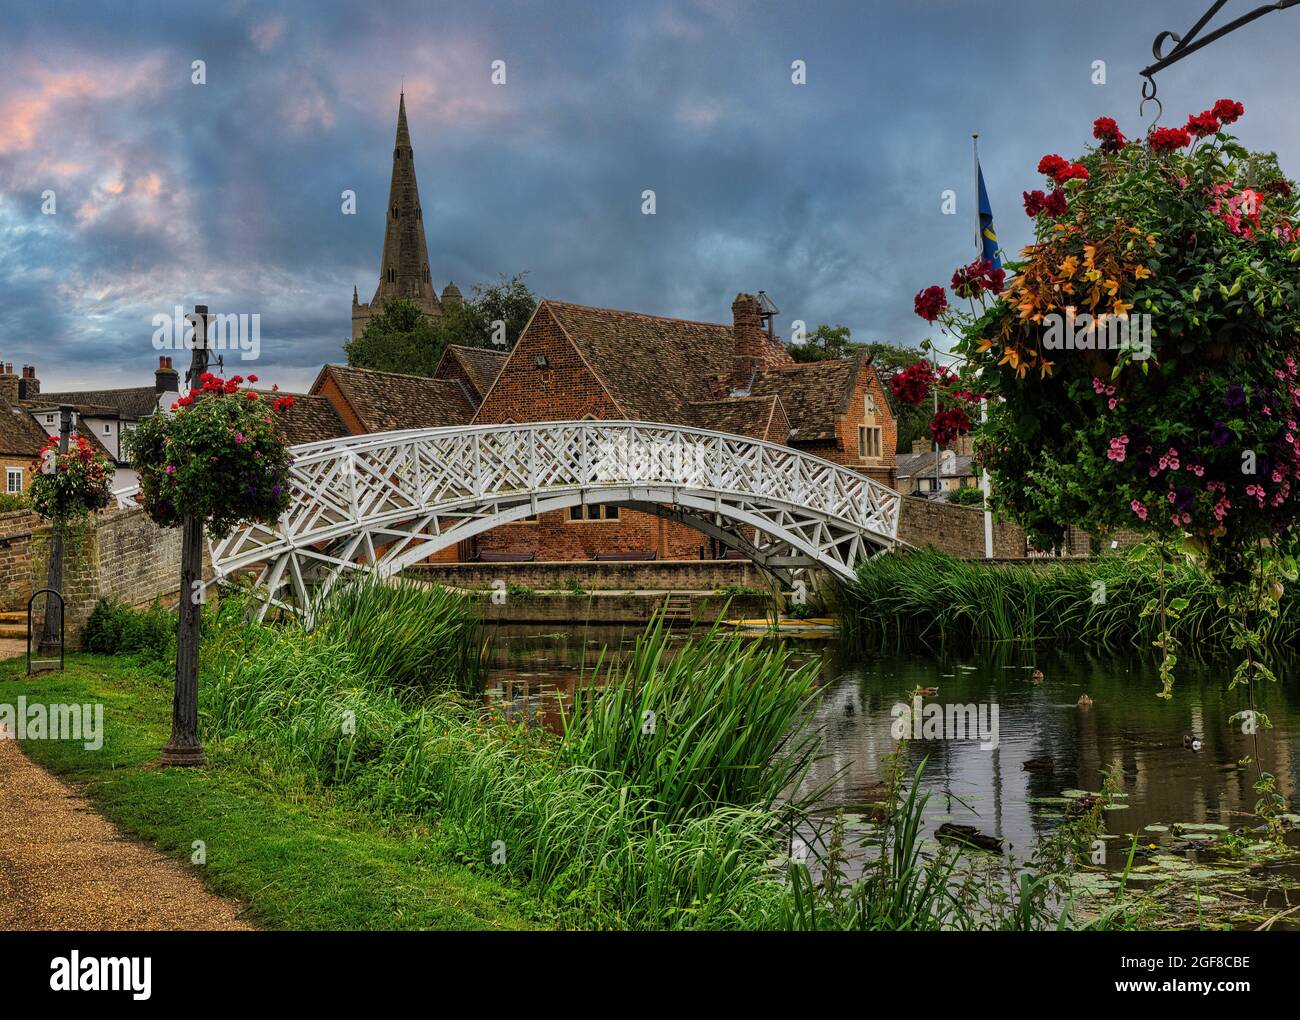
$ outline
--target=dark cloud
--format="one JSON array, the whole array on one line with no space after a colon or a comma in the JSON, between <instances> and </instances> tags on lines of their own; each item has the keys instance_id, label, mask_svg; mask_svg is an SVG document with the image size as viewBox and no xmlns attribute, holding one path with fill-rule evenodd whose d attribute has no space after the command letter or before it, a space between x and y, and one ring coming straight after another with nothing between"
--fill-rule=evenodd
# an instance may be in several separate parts
<instances>
[{"instance_id":1,"label":"dark cloud","mask_svg":"<svg viewBox=\"0 0 1300 1020\"><path fill-rule=\"evenodd\" d=\"M1129 134L1141 133L1137 73L1158 30L1184 31L1199 12L1185 3L859 2L806 4L679 1L628 5L577 3L347 3L99 5L57 3L6 10L0 61L0 358L36 362L47 385L132 382L150 371L151 315L196 302L262 315L261 376L303 386L322 361L341 359L354 283L366 299L375 286L398 88L404 77L434 274L467 290L475 283L526 269L536 292L574 301L722 321L737 290L766 288L789 321L846 323L858 338L919 342L926 328L911 312L911 295L973 255L970 133L980 132L983 164L1004 246L1014 252L1031 237L1019 192L1038 185L1033 166L1045 151L1078 152L1096 115L1115 115ZM1300 12L1280 12L1216 44L1159 78L1170 122L1228 95L1246 103L1245 143L1278 150L1285 166L1298 167L1293 54ZM342 190L357 191L359 216L340 215ZM40 215L44 189L57 191L58 216ZM807 61L808 85L790 84L792 60ZM640 215L641 191L656 191L658 215ZM508 85L490 84L493 59L507 61ZM958 192L958 215L940 214L943 190ZM206 61L208 84L190 84L192 60ZM1094 60L1106 61L1107 84L1090 83Z\"/></svg>"}]
</instances>

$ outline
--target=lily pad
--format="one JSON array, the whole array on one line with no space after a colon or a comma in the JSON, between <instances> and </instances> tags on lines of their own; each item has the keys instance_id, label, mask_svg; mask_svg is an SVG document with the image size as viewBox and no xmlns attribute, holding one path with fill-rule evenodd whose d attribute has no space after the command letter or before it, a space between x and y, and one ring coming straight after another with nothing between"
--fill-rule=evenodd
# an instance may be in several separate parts
<instances>
[{"instance_id":1,"label":"lily pad","mask_svg":"<svg viewBox=\"0 0 1300 1020\"><path fill-rule=\"evenodd\" d=\"M1168 832L1170 826L1158 824L1152 824L1144 827L1144 831L1153 832Z\"/></svg>"},{"instance_id":2,"label":"lily pad","mask_svg":"<svg viewBox=\"0 0 1300 1020\"><path fill-rule=\"evenodd\" d=\"M1227 825L1218 823L1183 823L1175 823L1175 827L1180 830L1201 831L1227 831L1229 827Z\"/></svg>"}]
</instances>

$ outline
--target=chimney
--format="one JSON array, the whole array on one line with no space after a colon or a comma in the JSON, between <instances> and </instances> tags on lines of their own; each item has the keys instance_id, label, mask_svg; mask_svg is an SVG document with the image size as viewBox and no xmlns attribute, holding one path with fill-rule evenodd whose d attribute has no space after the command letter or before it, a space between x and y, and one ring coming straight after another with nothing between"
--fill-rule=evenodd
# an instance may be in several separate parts
<instances>
[{"instance_id":1,"label":"chimney","mask_svg":"<svg viewBox=\"0 0 1300 1020\"><path fill-rule=\"evenodd\" d=\"M29 365L22 368L22 373L19 383L19 400L32 400L40 395L40 384L35 372L35 367Z\"/></svg>"},{"instance_id":2,"label":"chimney","mask_svg":"<svg viewBox=\"0 0 1300 1020\"><path fill-rule=\"evenodd\" d=\"M732 305L733 319L734 354L731 381L733 393L743 395L747 393L757 370L787 364L791 359L781 342L768 337L763 320L763 309L759 299L752 294L738 294Z\"/></svg>"},{"instance_id":3,"label":"chimney","mask_svg":"<svg viewBox=\"0 0 1300 1020\"><path fill-rule=\"evenodd\" d=\"M4 363L0 368L0 403L9 404L16 403L19 398L20 384L19 378L13 374L13 368L12 363Z\"/></svg>"},{"instance_id":4,"label":"chimney","mask_svg":"<svg viewBox=\"0 0 1300 1020\"><path fill-rule=\"evenodd\" d=\"M172 366L172 356L160 356L158 367L155 372L155 390L157 394L179 392L179 378L178 373Z\"/></svg>"}]
</instances>

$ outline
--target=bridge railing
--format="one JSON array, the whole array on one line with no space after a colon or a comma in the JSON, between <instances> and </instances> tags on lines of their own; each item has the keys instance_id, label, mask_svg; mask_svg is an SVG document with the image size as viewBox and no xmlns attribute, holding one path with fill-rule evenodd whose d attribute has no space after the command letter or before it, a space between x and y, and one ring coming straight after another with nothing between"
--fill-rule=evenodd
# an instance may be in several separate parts
<instances>
[{"instance_id":1,"label":"bridge railing","mask_svg":"<svg viewBox=\"0 0 1300 1020\"><path fill-rule=\"evenodd\" d=\"M570 421L471 426L370 434L295 446L291 470L292 504L275 527L253 525L213 545L214 563L248 561L251 556L324 540L370 525L497 499L525 498L561 489L613 489L648 485L751 498L825 515L888 543L897 537L900 494L855 471L785 446L730 434L681 426L633 421Z\"/></svg>"}]
</instances>

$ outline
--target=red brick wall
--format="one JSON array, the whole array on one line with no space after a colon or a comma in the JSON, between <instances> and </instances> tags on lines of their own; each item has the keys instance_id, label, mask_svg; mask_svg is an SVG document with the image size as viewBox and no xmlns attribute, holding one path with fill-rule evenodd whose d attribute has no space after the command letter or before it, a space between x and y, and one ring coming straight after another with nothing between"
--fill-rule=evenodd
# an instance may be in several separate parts
<instances>
[{"instance_id":1,"label":"red brick wall","mask_svg":"<svg viewBox=\"0 0 1300 1020\"><path fill-rule=\"evenodd\" d=\"M362 434L367 431L360 420L353 411L331 375L326 373L319 388L314 393L327 397L346 426L352 434Z\"/></svg>"},{"instance_id":2,"label":"red brick wall","mask_svg":"<svg viewBox=\"0 0 1300 1020\"><path fill-rule=\"evenodd\" d=\"M547 308L541 308L517 343L513 352L473 420L477 424L507 422L578 420L585 418L614 419L622 417L622 412L571 344ZM477 537L477 548L535 553L539 560L590 559L596 552L653 550L661 558L696 558L707 539L693 529L646 514L624 509L618 521L571 521L568 510L543 514L538 522L521 522L501 526ZM547 368L536 366L537 355L546 355Z\"/></svg>"}]
</instances>

